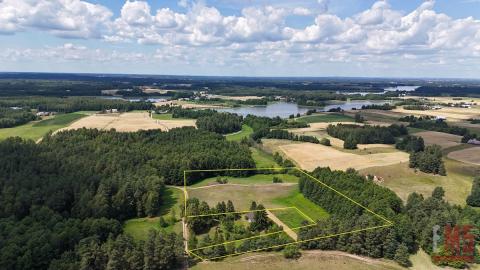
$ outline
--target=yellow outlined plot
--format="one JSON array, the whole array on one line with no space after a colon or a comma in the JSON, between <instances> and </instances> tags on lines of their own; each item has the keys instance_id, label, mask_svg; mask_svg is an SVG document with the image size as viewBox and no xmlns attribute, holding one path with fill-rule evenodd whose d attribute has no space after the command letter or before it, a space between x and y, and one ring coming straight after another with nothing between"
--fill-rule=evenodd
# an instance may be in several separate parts
<instances>
[{"instance_id":1,"label":"yellow outlined plot","mask_svg":"<svg viewBox=\"0 0 480 270\"><path fill-rule=\"evenodd\" d=\"M323 182L297 167L276 167L274 168L262 168L240 169L221 169L199 170L188 170L184 171L184 214L186 219L191 218L211 216L230 214L242 214L264 210L249 210L232 212L218 213L199 215L188 215L187 210L188 191L187 190L187 174L197 172L217 172L240 171L280 171L295 170L318 183L329 190L351 202L384 222L384 224L355 230L311 238L312 239L298 240L278 245L274 245L257 249L233 253L227 255L210 258L204 258L198 254L200 250L228 244L233 244L242 241L286 233L283 231L278 231L254 236L241 239L228 241L218 244L205 246L193 249L189 249L187 244L186 249L187 253L201 260L212 260L221 259L227 257L277 248L318 240L350 234L384 228L393 226L393 222L378 214L354 200L348 196ZM294 209L309 221L313 223L289 229L294 231L313 226L317 224L313 219L294 206L278 208L266 208L265 210L274 211L290 209Z\"/></svg>"}]
</instances>

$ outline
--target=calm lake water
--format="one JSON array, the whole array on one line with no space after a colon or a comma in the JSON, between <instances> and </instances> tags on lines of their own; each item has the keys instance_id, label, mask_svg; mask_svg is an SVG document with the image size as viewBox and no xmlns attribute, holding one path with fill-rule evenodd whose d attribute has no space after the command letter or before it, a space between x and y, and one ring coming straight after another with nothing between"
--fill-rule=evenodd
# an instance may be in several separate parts
<instances>
[{"instance_id":1,"label":"calm lake water","mask_svg":"<svg viewBox=\"0 0 480 270\"><path fill-rule=\"evenodd\" d=\"M274 117L278 116L282 118L288 118L292 114L296 115L298 113L302 114L306 113L310 109L316 109L319 111L327 111L330 109L339 107L345 110L350 110L354 108L359 109L364 105L379 104L383 104L389 101L351 101L349 102L344 102L328 105L324 107L308 107L300 106L295 103L279 102L271 103L266 106L245 106L233 108L217 109L217 111L224 112L235 113L244 116L250 114L258 116L270 117Z\"/></svg>"}]
</instances>

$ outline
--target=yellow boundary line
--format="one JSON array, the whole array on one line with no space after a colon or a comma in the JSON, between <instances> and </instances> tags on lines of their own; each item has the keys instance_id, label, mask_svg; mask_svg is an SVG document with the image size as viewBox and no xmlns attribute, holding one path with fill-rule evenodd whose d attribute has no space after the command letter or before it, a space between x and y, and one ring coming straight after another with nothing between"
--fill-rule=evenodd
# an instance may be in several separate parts
<instances>
[{"instance_id":1,"label":"yellow boundary line","mask_svg":"<svg viewBox=\"0 0 480 270\"><path fill-rule=\"evenodd\" d=\"M191 254L203 261L206 260L212 260L254 252L280 247L302 243L316 240L329 238L349 234L393 226L393 222L378 214L354 200L343 193L328 185L302 170L297 167L278 167L274 168L262 168L240 169L220 169L198 170L184 170L184 194L185 198L184 203L185 210L184 215L186 218L190 218L210 216L232 214L237 214L261 211L265 210L258 210L242 211L219 213L187 216L187 204L188 196L186 174L192 172L214 172L237 171L283 170L293 169L300 172L341 196L375 216L386 222L386 224L362 229L358 229L346 232L317 237L315 238L292 242L284 244L276 245L264 248L235 253L206 259L200 256L193 251L201 250L207 248L243 241L256 238L264 237L276 234L286 233L283 231L274 232L231 241L227 241L223 243L211 245L190 250L187 248L187 253ZM294 206L289 207L264 209L270 211L290 209L294 208L302 215L314 223L296 228L291 228L291 230L298 230L304 228L313 226L317 224L314 220Z\"/></svg>"}]
</instances>

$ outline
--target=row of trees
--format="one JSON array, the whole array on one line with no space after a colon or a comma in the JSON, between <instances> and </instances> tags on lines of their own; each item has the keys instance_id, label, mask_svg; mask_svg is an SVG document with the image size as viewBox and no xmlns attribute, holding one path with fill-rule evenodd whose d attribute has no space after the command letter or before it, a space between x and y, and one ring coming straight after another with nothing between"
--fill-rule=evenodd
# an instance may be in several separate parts
<instances>
[{"instance_id":1,"label":"row of trees","mask_svg":"<svg viewBox=\"0 0 480 270\"><path fill-rule=\"evenodd\" d=\"M257 141L261 139L261 138L278 139L282 139L296 141L309 142L317 144L321 143L320 142L317 138L313 136L303 135L297 135L293 133L286 130L278 129L261 129L251 134L252 139Z\"/></svg>"},{"instance_id":2,"label":"row of trees","mask_svg":"<svg viewBox=\"0 0 480 270\"><path fill-rule=\"evenodd\" d=\"M364 105L360 108L363 110L392 110L396 108L396 106L394 105L388 104L390 103L386 103L384 104L378 104Z\"/></svg>"},{"instance_id":3,"label":"row of trees","mask_svg":"<svg viewBox=\"0 0 480 270\"><path fill-rule=\"evenodd\" d=\"M31 110L25 109L13 109L9 107L1 107L1 104L0 106L0 128L7 128L16 126L24 124L37 119L36 115L31 112Z\"/></svg>"},{"instance_id":4,"label":"row of trees","mask_svg":"<svg viewBox=\"0 0 480 270\"><path fill-rule=\"evenodd\" d=\"M426 199L421 195L414 193L409 196L405 206L395 193L388 189L377 185L361 176L353 170L348 170L347 172L333 171L327 168L317 168L311 174L324 183L348 196L357 202L392 221L395 225L387 228L365 231L317 240L305 242L302 247L308 249L325 249L340 250L356 254L379 258L393 259L403 266L410 266L409 255L421 248L430 255L445 255L446 251L442 245L443 239L438 240L440 251L437 253L433 253L432 245L433 241L432 228L438 224L440 237L444 226L448 224L470 224L476 227L480 225L480 214L468 206L464 208L451 205L444 201L444 190L439 187L435 188L430 198ZM377 217L309 177L300 177L299 188L303 195L325 209L331 214L329 219L319 221L316 226L302 229L299 235L300 239L306 240L318 237L370 227L385 223ZM455 262L439 262L439 264L459 267L466 266L465 262L459 261ZM473 234L478 237L476 230Z\"/></svg>"},{"instance_id":5,"label":"row of trees","mask_svg":"<svg viewBox=\"0 0 480 270\"><path fill-rule=\"evenodd\" d=\"M58 112L67 113L85 110L88 111L101 111L109 109L116 109L120 111L143 110L149 110L154 108L153 104L149 102L131 102L119 99L107 99L91 97L68 97L64 98L56 97L31 97L27 98L4 98L0 99L0 107L20 107L26 110L33 109L40 111Z\"/></svg>"},{"instance_id":6,"label":"row of trees","mask_svg":"<svg viewBox=\"0 0 480 270\"><path fill-rule=\"evenodd\" d=\"M409 126L415 128L423 129L427 130L447 133L456 135L463 136L469 133L468 129L456 126L452 126L448 125L446 121L440 120L416 120L418 121L411 122Z\"/></svg>"}]
</instances>

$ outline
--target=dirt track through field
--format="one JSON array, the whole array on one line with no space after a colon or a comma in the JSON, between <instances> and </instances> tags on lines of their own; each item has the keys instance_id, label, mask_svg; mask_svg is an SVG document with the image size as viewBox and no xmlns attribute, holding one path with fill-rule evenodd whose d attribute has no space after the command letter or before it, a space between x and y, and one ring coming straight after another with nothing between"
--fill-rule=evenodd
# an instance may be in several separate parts
<instances>
[{"instance_id":1,"label":"dirt track through field","mask_svg":"<svg viewBox=\"0 0 480 270\"><path fill-rule=\"evenodd\" d=\"M294 240L297 241L298 239L298 235L289 227L274 215L271 211L267 210L266 210L268 217L269 218L275 223L279 226L282 227L284 232L288 235Z\"/></svg>"}]
</instances>

